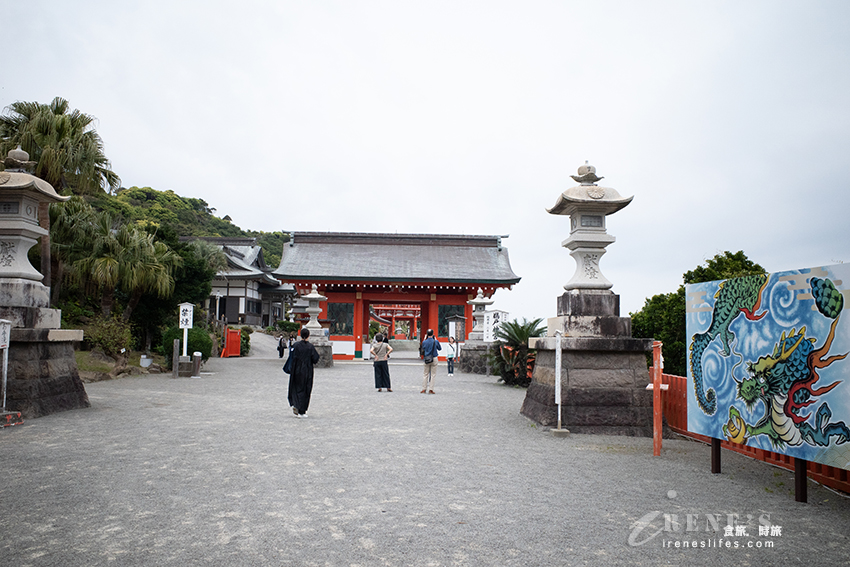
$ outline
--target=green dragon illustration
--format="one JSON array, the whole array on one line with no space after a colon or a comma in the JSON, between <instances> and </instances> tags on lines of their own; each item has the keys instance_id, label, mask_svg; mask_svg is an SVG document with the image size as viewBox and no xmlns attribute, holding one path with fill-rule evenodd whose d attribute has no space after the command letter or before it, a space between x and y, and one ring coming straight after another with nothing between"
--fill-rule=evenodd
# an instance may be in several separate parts
<instances>
[{"instance_id":1,"label":"green dragon illustration","mask_svg":"<svg viewBox=\"0 0 850 567\"><path fill-rule=\"evenodd\" d=\"M734 334L730 329L730 325L742 313L747 319L755 321L761 319L766 313L756 314L761 304L762 294L768 283L768 277L765 273L726 280L722 282L715 296L716 300L709 329L703 333L695 334L690 349L691 353L690 362L697 402L702 411L708 415L713 415L716 411L716 394L714 389L704 390L702 370L702 355L710 343L719 336L723 346L722 355L727 356L731 353L730 344L736 339Z\"/></svg>"},{"instance_id":2,"label":"green dragon illustration","mask_svg":"<svg viewBox=\"0 0 850 567\"><path fill-rule=\"evenodd\" d=\"M813 445L828 446L832 437L836 437L836 444L842 444L850 440L850 430L844 422L829 423L833 413L825 401L815 413L815 426L807 422L811 414L801 415L800 410L814 403L814 398L832 390L840 381L818 388L814 387L819 378L818 370L846 357L849 353L828 356L840 315L844 305L844 297L829 279L813 278L809 281L818 312L833 320L825 343L817 350L814 345L815 339L806 337L806 328L794 329L787 335L783 332L771 355L759 357L757 361L747 365L748 378L737 382L737 396L751 410L760 399L765 407L765 415L754 425L746 424L738 409L733 406L729 407L729 419L722 429L725 436L732 442L743 443L751 436L766 435L775 447L794 446L806 442Z\"/></svg>"}]
</instances>

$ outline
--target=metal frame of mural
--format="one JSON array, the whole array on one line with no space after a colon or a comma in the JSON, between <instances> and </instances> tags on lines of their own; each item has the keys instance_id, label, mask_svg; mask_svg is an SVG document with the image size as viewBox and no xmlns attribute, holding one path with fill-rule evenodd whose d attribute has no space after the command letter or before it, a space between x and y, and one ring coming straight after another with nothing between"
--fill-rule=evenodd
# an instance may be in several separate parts
<instances>
[{"instance_id":1,"label":"metal frame of mural","mask_svg":"<svg viewBox=\"0 0 850 567\"><path fill-rule=\"evenodd\" d=\"M844 295L850 291L843 282L850 282L850 265L836 265L687 285L688 385L688 431L780 453L850 471L850 357L850 315L842 314L847 305Z\"/></svg>"}]
</instances>

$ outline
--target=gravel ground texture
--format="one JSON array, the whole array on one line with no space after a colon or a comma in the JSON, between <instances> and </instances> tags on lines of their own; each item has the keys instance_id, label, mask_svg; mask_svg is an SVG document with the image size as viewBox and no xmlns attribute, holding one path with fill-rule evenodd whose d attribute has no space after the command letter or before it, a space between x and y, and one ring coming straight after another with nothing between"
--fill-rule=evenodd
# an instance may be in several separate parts
<instances>
[{"instance_id":1,"label":"gravel ground texture","mask_svg":"<svg viewBox=\"0 0 850 567\"><path fill-rule=\"evenodd\" d=\"M93 407L48 416L0 430L0 564L20 566L175 565L411 566L676 565L850 565L850 498L810 482L807 504L794 502L794 474L724 450L722 475L711 475L709 446L683 439L665 440L661 457L652 457L652 439L580 435L558 438L518 414L526 391L500 385L494 377L460 374L448 378L441 362L434 395L421 395L422 365L412 360L390 361L393 393L375 391L371 363L338 363L331 369L317 369L309 419L295 418L286 403L287 379L270 337L254 334L251 357L208 360L199 379L147 375L85 385Z\"/></svg>"}]
</instances>

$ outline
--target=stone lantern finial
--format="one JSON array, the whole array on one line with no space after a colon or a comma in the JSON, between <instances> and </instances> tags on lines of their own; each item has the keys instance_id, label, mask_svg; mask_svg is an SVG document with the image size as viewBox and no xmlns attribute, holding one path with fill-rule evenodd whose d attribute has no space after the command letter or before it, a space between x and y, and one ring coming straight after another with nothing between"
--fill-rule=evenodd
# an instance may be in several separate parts
<instances>
[{"instance_id":1,"label":"stone lantern finial","mask_svg":"<svg viewBox=\"0 0 850 567\"><path fill-rule=\"evenodd\" d=\"M596 176L596 168L588 163L587 159L584 164L578 168L578 175L571 175L571 178L583 185L592 185L604 178Z\"/></svg>"},{"instance_id":2,"label":"stone lantern finial","mask_svg":"<svg viewBox=\"0 0 850 567\"><path fill-rule=\"evenodd\" d=\"M9 151L4 161L5 170L8 172L30 172L37 163L33 161L29 161L29 155L26 151L22 150L20 144L16 147L18 148Z\"/></svg>"}]
</instances>

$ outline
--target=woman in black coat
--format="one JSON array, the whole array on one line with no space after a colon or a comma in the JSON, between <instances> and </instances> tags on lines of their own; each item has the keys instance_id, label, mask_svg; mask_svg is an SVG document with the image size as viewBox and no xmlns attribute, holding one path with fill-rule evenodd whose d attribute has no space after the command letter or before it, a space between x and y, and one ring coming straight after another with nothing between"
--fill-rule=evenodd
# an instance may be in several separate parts
<instances>
[{"instance_id":1,"label":"woman in black coat","mask_svg":"<svg viewBox=\"0 0 850 567\"><path fill-rule=\"evenodd\" d=\"M302 328L300 332L302 340L296 343L291 352L292 359L288 395L288 400L296 417L307 417L306 413L309 406L313 384L314 365L319 361L319 355L314 346L307 340L310 334L308 329Z\"/></svg>"}]
</instances>

